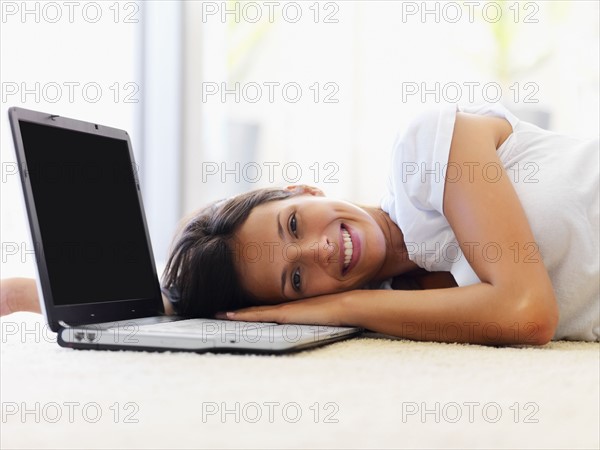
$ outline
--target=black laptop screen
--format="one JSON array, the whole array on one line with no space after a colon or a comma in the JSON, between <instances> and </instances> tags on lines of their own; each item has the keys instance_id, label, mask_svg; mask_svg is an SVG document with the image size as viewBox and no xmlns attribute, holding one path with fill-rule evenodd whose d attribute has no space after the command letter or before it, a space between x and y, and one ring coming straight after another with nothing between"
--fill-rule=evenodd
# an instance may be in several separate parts
<instances>
[{"instance_id":1,"label":"black laptop screen","mask_svg":"<svg viewBox=\"0 0 600 450\"><path fill-rule=\"evenodd\" d=\"M26 161L42 242L33 242L37 252L42 251L45 257L54 304L58 306L90 303L153 298L156 283L141 210L127 141L19 120Z\"/></svg>"}]
</instances>

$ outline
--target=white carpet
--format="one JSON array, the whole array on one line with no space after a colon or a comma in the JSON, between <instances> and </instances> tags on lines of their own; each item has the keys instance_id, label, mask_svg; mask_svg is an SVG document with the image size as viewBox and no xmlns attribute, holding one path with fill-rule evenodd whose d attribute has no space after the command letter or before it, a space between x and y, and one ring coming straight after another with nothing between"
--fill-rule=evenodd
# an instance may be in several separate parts
<instances>
[{"instance_id":1,"label":"white carpet","mask_svg":"<svg viewBox=\"0 0 600 450\"><path fill-rule=\"evenodd\" d=\"M553 342L541 348L529 347L495 348L473 345L427 343L377 338L357 338L289 356L81 351L59 348L38 314L20 313L2 318L1 373L2 418L1 448L18 448L362 448L598 448L600 444L600 343ZM440 416L419 414L424 408L434 411L438 403ZM224 407L232 411L227 415L209 413ZM239 405L239 415L235 415L236 401Z\"/></svg>"}]
</instances>

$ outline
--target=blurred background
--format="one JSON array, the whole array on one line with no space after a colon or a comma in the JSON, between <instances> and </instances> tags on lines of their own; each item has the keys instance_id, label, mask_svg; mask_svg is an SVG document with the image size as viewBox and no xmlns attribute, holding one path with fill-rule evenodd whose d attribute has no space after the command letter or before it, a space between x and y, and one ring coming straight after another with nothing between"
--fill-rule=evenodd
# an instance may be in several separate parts
<instances>
[{"instance_id":1,"label":"blurred background","mask_svg":"<svg viewBox=\"0 0 600 450\"><path fill-rule=\"evenodd\" d=\"M28 242L26 213L22 205L20 184L7 117L9 106L20 106L129 130L131 136L157 264L162 265L179 218L208 202L258 187L304 183L319 186L326 194L362 204L377 205L384 192L392 144L397 134L417 112L447 103L501 102L521 118L551 130L581 137L599 136L599 3L594 1L398 2L387 1L237 2L154 1L138 2L2 2L0 74L2 88L1 152L2 172L1 195L2 277L34 275L33 246Z\"/></svg>"}]
</instances>

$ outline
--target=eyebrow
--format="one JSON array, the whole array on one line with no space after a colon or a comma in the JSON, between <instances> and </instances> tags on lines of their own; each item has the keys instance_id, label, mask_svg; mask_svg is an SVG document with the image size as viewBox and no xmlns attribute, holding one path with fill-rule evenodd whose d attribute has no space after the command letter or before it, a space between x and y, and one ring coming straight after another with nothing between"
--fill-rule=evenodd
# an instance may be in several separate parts
<instances>
[{"instance_id":1,"label":"eyebrow","mask_svg":"<svg viewBox=\"0 0 600 450\"><path fill-rule=\"evenodd\" d=\"M287 271L285 265L284 266L281 276L281 293L282 297L287 298L285 294L285 282L287 278ZM276 219L277 221L278 233L282 241L284 240L284 235L283 228L280 221L280 216L281 212L278 212Z\"/></svg>"},{"instance_id":2,"label":"eyebrow","mask_svg":"<svg viewBox=\"0 0 600 450\"><path fill-rule=\"evenodd\" d=\"M277 218L278 233L281 239L284 240L284 234L282 226L281 227L280 216L281 212L278 212L277 216L276 220Z\"/></svg>"}]
</instances>

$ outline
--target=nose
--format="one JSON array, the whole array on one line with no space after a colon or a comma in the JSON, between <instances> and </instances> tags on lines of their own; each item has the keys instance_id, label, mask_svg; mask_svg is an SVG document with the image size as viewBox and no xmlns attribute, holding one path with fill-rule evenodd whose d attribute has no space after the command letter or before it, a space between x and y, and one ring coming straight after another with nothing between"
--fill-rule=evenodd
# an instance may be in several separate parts
<instances>
[{"instance_id":1,"label":"nose","mask_svg":"<svg viewBox=\"0 0 600 450\"><path fill-rule=\"evenodd\" d=\"M327 267L332 262L336 261L335 255L337 246L325 236L323 236L318 239L306 239L300 244L301 250L301 257L304 264L317 264L322 267Z\"/></svg>"}]
</instances>

